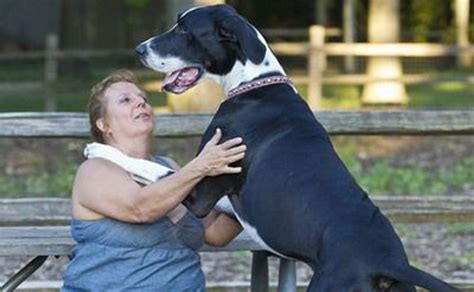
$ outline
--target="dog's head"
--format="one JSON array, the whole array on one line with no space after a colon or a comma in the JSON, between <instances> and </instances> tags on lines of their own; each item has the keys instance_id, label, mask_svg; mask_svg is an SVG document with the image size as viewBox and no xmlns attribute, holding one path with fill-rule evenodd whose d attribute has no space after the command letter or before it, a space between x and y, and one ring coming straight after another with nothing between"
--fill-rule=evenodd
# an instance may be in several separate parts
<instances>
[{"instance_id":1,"label":"dog's head","mask_svg":"<svg viewBox=\"0 0 474 292\"><path fill-rule=\"evenodd\" d=\"M146 66L156 71L169 73L162 85L163 90L179 94L194 86L202 79L206 77L211 77L223 85L227 82L221 79L233 71L249 71L248 67L261 64L270 68L276 60L267 60L269 50L265 41L254 27L252 26L229 5L215 5L192 8L178 16L177 24L166 33L151 38L137 46L136 51L140 56L142 63ZM243 76L239 82L247 81L248 76ZM225 84L230 88L236 84ZM256 72L262 74L267 72Z\"/></svg>"}]
</instances>

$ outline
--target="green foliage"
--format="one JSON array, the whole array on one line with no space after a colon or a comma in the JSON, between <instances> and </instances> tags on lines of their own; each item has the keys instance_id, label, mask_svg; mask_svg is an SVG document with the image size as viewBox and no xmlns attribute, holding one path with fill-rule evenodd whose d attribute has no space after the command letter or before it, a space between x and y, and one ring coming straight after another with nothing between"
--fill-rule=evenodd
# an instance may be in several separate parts
<instances>
[{"instance_id":1,"label":"green foliage","mask_svg":"<svg viewBox=\"0 0 474 292\"><path fill-rule=\"evenodd\" d=\"M412 40L416 42L426 42L434 38L429 34L434 31L439 31L443 30L444 32L440 39L438 36L440 42L442 38L445 41L453 41L453 30L450 30L451 26L450 19L451 17L449 4L444 0L432 0L428 1L422 0L413 0L406 4L405 8L409 13L402 14L402 18L406 25L406 29L412 30Z\"/></svg>"},{"instance_id":2,"label":"green foliage","mask_svg":"<svg viewBox=\"0 0 474 292\"><path fill-rule=\"evenodd\" d=\"M409 106L413 108L428 107L474 107L474 86L466 82L451 81L449 82L441 82L433 84L427 84L411 85L407 86L407 90L410 97Z\"/></svg>"},{"instance_id":3,"label":"green foliage","mask_svg":"<svg viewBox=\"0 0 474 292\"><path fill-rule=\"evenodd\" d=\"M21 93L0 95L0 112L35 111L41 111L44 105L43 94L45 93L38 92L36 93ZM84 89L81 90L73 90L58 93L54 96L57 102L57 111L71 111L82 112L86 111L86 108L90 92ZM149 99L151 105L155 107L166 105L166 94L161 92L156 92L147 92ZM85 89L91 86L84 85Z\"/></svg>"},{"instance_id":4,"label":"green foliage","mask_svg":"<svg viewBox=\"0 0 474 292\"><path fill-rule=\"evenodd\" d=\"M373 195L389 195L393 194L400 195L442 195L449 191L458 191L462 190L464 186L474 181L474 157L469 158L451 168L429 169L418 166L402 167L393 165L386 159L377 160L372 166L364 169L358 160L343 151L341 157L351 172L364 189Z\"/></svg>"},{"instance_id":5,"label":"green foliage","mask_svg":"<svg viewBox=\"0 0 474 292\"><path fill-rule=\"evenodd\" d=\"M124 4L128 7L130 8L141 9L145 8L149 4L151 0L124 0Z\"/></svg>"},{"instance_id":6,"label":"green foliage","mask_svg":"<svg viewBox=\"0 0 474 292\"><path fill-rule=\"evenodd\" d=\"M460 270L468 270L470 266L471 261L474 256L473 257L474 252L470 251L467 255L462 257L450 255L446 256L446 262L453 266L453 269ZM470 255L471 259L469 257Z\"/></svg>"},{"instance_id":7,"label":"green foliage","mask_svg":"<svg viewBox=\"0 0 474 292\"><path fill-rule=\"evenodd\" d=\"M454 1L444 0L413 0L409 1L400 1L401 31L403 41L425 42L430 41L453 43L455 39L454 10ZM316 1L298 0L294 0L290 2L282 0L264 1L228 0L227 3L235 7L240 13L246 17L255 25L262 28L274 27L297 28L306 27L315 23L315 19L316 9L315 5ZM356 1L356 29L359 37L358 41L364 41L367 33L367 20L369 1ZM325 0L327 25L333 27L342 27L342 5L341 1ZM474 32L472 28L470 31L471 37ZM474 25L471 17L471 26Z\"/></svg>"},{"instance_id":8,"label":"green foliage","mask_svg":"<svg viewBox=\"0 0 474 292\"><path fill-rule=\"evenodd\" d=\"M378 162L365 174L358 174L360 184L372 194L379 193L386 193L389 189L395 194L419 194L425 191L425 187L428 180L426 173L422 170L418 168L394 168L386 161L383 160Z\"/></svg>"},{"instance_id":9,"label":"green foliage","mask_svg":"<svg viewBox=\"0 0 474 292\"><path fill-rule=\"evenodd\" d=\"M415 239L417 236L416 232L415 232L411 229L405 224L395 224L394 227L396 231L397 234L401 237L409 239Z\"/></svg>"},{"instance_id":10,"label":"green foliage","mask_svg":"<svg viewBox=\"0 0 474 292\"><path fill-rule=\"evenodd\" d=\"M466 235L471 234L469 235L474 235L474 224L470 223L456 223L454 224L450 224L446 225L446 230L447 228L448 233L453 234ZM474 251L472 251L473 263L474 261Z\"/></svg>"},{"instance_id":11,"label":"green foliage","mask_svg":"<svg viewBox=\"0 0 474 292\"><path fill-rule=\"evenodd\" d=\"M32 175L24 176L10 175L0 176L0 194L4 195L7 197L42 196L65 197L69 197L75 173L78 167L76 163L66 163L56 167L51 173L44 170L39 170Z\"/></svg>"}]
</instances>

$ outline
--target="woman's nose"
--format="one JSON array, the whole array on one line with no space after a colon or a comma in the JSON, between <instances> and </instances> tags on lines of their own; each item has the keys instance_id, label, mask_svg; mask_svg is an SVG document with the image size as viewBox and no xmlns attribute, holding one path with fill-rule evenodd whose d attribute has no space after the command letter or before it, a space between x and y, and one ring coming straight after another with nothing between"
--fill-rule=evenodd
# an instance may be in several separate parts
<instances>
[{"instance_id":1,"label":"woman's nose","mask_svg":"<svg viewBox=\"0 0 474 292\"><path fill-rule=\"evenodd\" d=\"M134 103L135 107L143 107L145 104L145 100L143 98L139 97L138 97L134 99L136 100L135 101Z\"/></svg>"}]
</instances>

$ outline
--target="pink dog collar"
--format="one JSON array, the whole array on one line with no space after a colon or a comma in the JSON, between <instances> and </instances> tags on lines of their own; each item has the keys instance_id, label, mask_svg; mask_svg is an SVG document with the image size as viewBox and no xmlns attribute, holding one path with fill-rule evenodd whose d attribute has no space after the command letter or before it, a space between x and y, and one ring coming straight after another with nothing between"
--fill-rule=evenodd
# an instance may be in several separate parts
<instances>
[{"instance_id":1,"label":"pink dog collar","mask_svg":"<svg viewBox=\"0 0 474 292\"><path fill-rule=\"evenodd\" d=\"M228 98L234 97L236 95L255 89L270 85L282 83L292 84L291 80L288 77L284 76L270 76L272 77L268 77L257 79L252 81L238 86L232 89L228 92Z\"/></svg>"}]
</instances>

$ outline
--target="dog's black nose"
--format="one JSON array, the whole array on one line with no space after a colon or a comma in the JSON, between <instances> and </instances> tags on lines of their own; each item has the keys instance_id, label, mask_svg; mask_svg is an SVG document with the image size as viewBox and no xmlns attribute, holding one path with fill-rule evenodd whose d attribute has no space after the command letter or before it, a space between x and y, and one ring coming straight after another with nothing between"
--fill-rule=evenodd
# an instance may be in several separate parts
<instances>
[{"instance_id":1,"label":"dog's black nose","mask_svg":"<svg viewBox=\"0 0 474 292\"><path fill-rule=\"evenodd\" d=\"M142 44L138 45L135 49L136 53L141 56L142 56L146 55L147 47L146 49L146 44Z\"/></svg>"}]
</instances>

